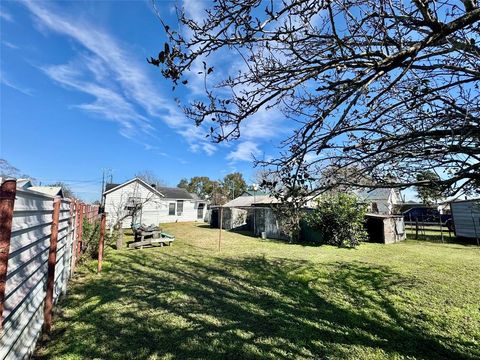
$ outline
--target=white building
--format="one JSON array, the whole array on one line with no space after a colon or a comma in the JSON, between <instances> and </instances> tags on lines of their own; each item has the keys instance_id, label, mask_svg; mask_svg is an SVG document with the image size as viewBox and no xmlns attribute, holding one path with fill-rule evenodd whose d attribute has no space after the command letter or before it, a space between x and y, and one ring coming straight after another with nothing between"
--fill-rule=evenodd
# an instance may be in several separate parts
<instances>
[{"instance_id":1,"label":"white building","mask_svg":"<svg viewBox=\"0 0 480 360\"><path fill-rule=\"evenodd\" d=\"M367 204L369 208L368 212L387 215L395 213L399 211L398 207L402 204L402 200L400 192L398 189L390 188L375 188L377 189L366 190L368 189L357 191L355 192L361 201Z\"/></svg>"},{"instance_id":2,"label":"white building","mask_svg":"<svg viewBox=\"0 0 480 360\"><path fill-rule=\"evenodd\" d=\"M178 188L158 187L148 184L138 177L121 184L108 184L104 193L104 199L105 211L107 214L107 223L110 228L114 226L118 221L122 221L122 228L130 228L132 223L136 223L150 225L157 225L161 223L184 221L195 221L199 220L203 221L206 210L206 201L200 200L193 194L188 193L185 189Z\"/></svg>"}]
</instances>

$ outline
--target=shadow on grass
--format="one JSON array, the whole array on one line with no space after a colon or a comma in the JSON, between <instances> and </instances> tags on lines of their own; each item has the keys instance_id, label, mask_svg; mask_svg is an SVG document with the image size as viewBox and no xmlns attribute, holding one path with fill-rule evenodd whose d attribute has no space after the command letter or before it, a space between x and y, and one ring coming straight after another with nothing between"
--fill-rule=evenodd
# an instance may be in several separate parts
<instances>
[{"instance_id":1,"label":"shadow on grass","mask_svg":"<svg viewBox=\"0 0 480 360\"><path fill-rule=\"evenodd\" d=\"M428 318L412 319L412 315L399 310L391 299L402 295L398 291L418 285L418 281L400 276L384 267L377 267L359 262L330 264L319 266L306 261L294 261L286 259L267 259L263 257L231 258L212 257L202 262L195 255L175 256L165 253L151 253L149 258L138 252L124 252L118 255L108 272L76 285L62 307L68 310L64 317L57 319L51 343L43 345L35 358L43 359L76 354L79 358L142 359L163 357L183 359L196 358L254 358L277 359L308 358L356 358L355 350L365 357L365 349L381 357L398 357L468 359L479 355L473 344L465 343L456 348L447 347L448 339L428 333L425 328Z\"/></svg>"},{"instance_id":2,"label":"shadow on grass","mask_svg":"<svg viewBox=\"0 0 480 360\"><path fill-rule=\"evenodd\" d=\"M212 227L208 224L198 224L200 225L196 225L196 227L201 228L205 228L212 229Z\"/></svg>"}]
</instances>

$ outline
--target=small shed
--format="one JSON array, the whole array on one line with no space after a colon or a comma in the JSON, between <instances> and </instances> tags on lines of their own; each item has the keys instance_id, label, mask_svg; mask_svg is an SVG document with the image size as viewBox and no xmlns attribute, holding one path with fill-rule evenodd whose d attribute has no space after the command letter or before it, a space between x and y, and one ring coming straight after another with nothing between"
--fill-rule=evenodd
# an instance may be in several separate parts
<instances>
[{"instance_id":1,"label":"small shed","mask_svg":"<svg viewBox=\"0 0 480 360\"><path fill-rule=\"evenodd\" d=\"M455 230L455 235L458 237L474 239L480 239L480 198L476 199L456 201L450 203Z\"/></svg>"},{"instance_id":2,"label":"small shed","mask_svg":"<svg viewBox=\"0 0 480 360\"><path fill-rule=\"evenodd\" d=\"M370 214L366 214L366 226L370 242L374 242L388 244L396 243L405 240L406 236L404 220L402 215L385 215L368 213Z\"/></svg>"},{"instance_id":3,"label":"small shed","mask_svg":"<svg viewBox=\"0 0 480 360\"><path fill-rule=\"evenodd\" d=\"M283 238L276 215L271 207L278 203L279 200L267 194L259 192L255 192L253 196L246 192L240 196L230 201L222 206L222 228L226 230L241 229L250 229L257 237L263 233L269 238ZM215 207L211 206L211 211L210 226L218 228L220 223L220 207Z\"/></svg>"}]
</instances>

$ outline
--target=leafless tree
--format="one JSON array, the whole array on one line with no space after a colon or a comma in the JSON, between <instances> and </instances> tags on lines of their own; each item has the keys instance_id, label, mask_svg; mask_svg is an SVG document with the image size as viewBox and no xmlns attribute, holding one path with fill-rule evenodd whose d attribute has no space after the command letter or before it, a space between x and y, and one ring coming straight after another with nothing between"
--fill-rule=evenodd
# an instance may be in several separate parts
<instances>
[{"instance_id":1,"label":"leafless tree","mask_svg":"<svg viewBox=\"0 0 480 360\"><path fill-rule=\"evenodd\" d=\"M154 202L156 199L155 195L151 192L144 196L141 190L141 185L136 182L132 190L128 192L122 192L121 189L118 198L113 198L107 202L105 210L108 214L109 224L108 223L111 233L114 229L117 233L116 238L116 249L122 249L124 242L123 224L125 220L131 218L132 223L138 221L138 217L141 213L144 206L148 203Z\"/></svg>"},{"instance_id":2,"label":"leafless tree","mask_svg":"<svg viewBox=\"0 0 480 360\"><path fill-rule=\"evenodd\" d=\"M154 185L157 187L167 186L164 180L159 177L153 172L149 170L142 170L144 171L137 172L134 176L144 181L148 184L150 185Z\"/></svg>"},{"instance_id":3,"label":"leafless tree","mask_svg":"<svg viewBox=\"0 0 480 360\"><path fill-rule=\"evenodd\" d=\"M278 157L268 161L256 161L280 174L284 194L326 190L326 182L318 180L318 174L354 168L357 174L334 184L364 186L354 179L369 177L368 186L397 187L430 185L428 180L417 181L419 171L433 170L442 178L436 184L452 193L477 189L480 184L480 9L477 0L408 1L390 0L217 0L203 13L203 19L189 18L182 9L178 9L180 29L163 24L169 40L156 58L150 58L148 62L161 67L162 74L177 86L185 85L195 75L204 78L205 96L185 106L186 114L198 124L210 127L209 137L218 142L240 137L241 123L261 110L279 106L295 131L282 142ZM242 61L241 67L217 74L215 60L233 52ZM268 186L279 187L275 180Z\"/></svg>"}]
</instances>

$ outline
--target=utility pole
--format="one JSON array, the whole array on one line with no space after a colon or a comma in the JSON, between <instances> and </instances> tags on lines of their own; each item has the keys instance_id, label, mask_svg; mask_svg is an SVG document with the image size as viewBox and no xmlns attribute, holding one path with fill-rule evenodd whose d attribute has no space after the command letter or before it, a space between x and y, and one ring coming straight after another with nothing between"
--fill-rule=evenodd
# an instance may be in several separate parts
<instances>
[{"instance_id":1,"label":"utility pole","mask_svg":"<svg viewBox=\"0 0 480 360\"><path fill-rule=\"evenodd\" d=\"M102 176L102 185L101 196L100 203L103 208L104 203L103 205L104 199L103 201L104 197L103 194L105 191L105 169L103 169Z\"/></svg>"}]
</instances>

